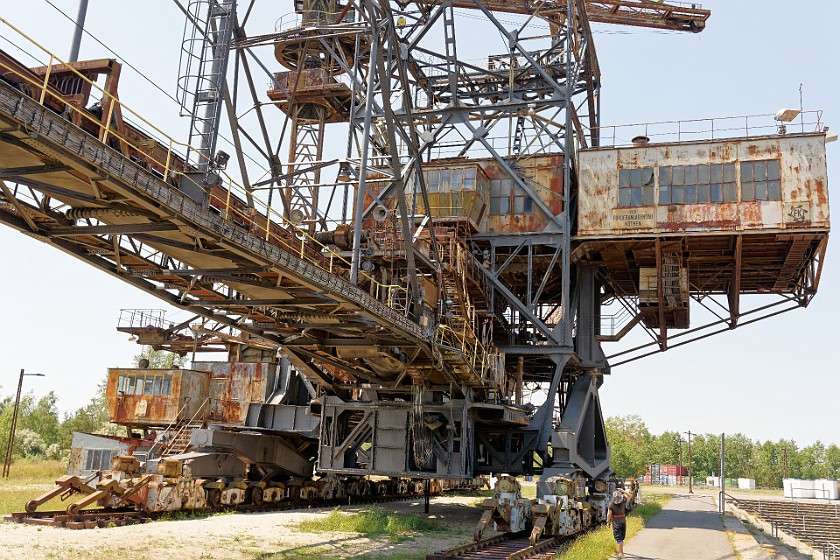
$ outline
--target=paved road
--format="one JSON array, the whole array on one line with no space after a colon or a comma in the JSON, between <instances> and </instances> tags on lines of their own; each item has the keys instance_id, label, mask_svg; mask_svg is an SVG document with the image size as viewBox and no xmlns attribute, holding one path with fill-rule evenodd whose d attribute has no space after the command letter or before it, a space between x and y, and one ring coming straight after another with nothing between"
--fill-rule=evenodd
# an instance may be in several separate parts
<instances>
[{"instance_id":1,"label":"paved road","mask_svg":"<svg viewBox=\"0 0 840 560\"><path fill-rule=\"evenodd\" d=\"M676 494L661 512L650 520L645 528L629 541L625 543L625 559L632 560L714 560L735 559L735 555L712 497L700 495Z\"/></svg>"}]
</instances>

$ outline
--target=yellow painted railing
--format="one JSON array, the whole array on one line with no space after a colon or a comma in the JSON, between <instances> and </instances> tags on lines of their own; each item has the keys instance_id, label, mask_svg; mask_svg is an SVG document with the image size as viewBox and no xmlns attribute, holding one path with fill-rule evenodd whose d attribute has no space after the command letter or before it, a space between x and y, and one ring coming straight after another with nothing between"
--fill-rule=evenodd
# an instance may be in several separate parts
<instances>
[{"instance_id":1,"label":"yellow painted railing","mask_svg":"<svg viewBox=\"0 0 840 560\"><path fill-rule=\"evenodd\" d=\"M99 132L99 136L105 144L110 139L117 139L121 148L131 148L144 158L163 169L163 180L167 182L182 172L185 164L182 154L192 150L209 163L209 159L193 146L173 138L80 72L70 66L4 18L0 17L2 23L49 58L42 81L33 79L31 74L23 72L0 62L0 67L6 75L13 74L26 82L31 96L42 104L61 102L64 110L80 116L81 120ZM224 207L223 217L247 228L252 233L291 252L303 260L333 274L350 269L350 261L331 250L259 199L253 197L254 207L246 209L250 214L231 205L232 200L244 207L248 196L254 196L222 170L218 171L225 181L222 196L212 192L208 193L209 201ZM62 99L61 92L49 86L50 77L57 66L69 71L100 94L103 105L107 99L108 110L104 122L93 114ZM360 277L368 284L371 296L405 314L409 297L409 290L402 285L383 284L361 270ZM117 106L124 115L128 114L149 129L156 137L148 138L145 133L135 129L141 140L137 141L119 130L120 126L112 117ZM166 156L156 156L157 150L148 149L151 140ZM182 174L181 180L191 180ZM206 189L193 181L201 190Z\"/></svg>"}]
</instances>

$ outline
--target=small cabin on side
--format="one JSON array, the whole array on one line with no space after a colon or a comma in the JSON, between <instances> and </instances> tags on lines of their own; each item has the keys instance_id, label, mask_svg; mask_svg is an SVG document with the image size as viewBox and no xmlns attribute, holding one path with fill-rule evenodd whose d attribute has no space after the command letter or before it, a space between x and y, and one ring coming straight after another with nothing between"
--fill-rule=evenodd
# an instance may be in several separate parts
<instances>
[{"instance_id":1,"label":"small cabin on side","mask_svg":"<svg viewBox=\"0 0 840 560\"><path fill-rule=\"evenodd\" d=\"M129 426L148 427L162 427L181 422L187 422L201 415L209 392L210 376L209 372L190 369L109 369L106 394L111 422Z\"/></svg>"},{"instance_id":2,"label":"small cabin on side","mask_svg":"<svg viewBox=\"0 0 840 560\"><path fill-rule=\"evenodd\" d=\"M231 425L242 425L246 422L249 405L253 403L265 403L275 390L278 368L277 363L227 362L194 362L190 369L109 369L106 394L111 422L124 425L150 428L190 422Z\"/></svg>"},{"instance_id":3,"label":"small cabin on side","mask_svg":"<svg viewBox=\"0 0 840 560\"><path fill-rule=\"evenodd\" d=\"M578 195L577 252L602 268L602 276L615 295L637 297L642 320L648 327L688 328L690 294L725 294L734 302L739 294L793 294L809 288L815 277L811 269L825 251L830 226L824 132L757 137L588 149L578 152Z\"/></svg>"},{"instance_id":4,"label":"small cabin on side","mask_svg":"<svg viewBox=\"0 0 840 560\"><path fill-rule=\"evenodd\" d=\"M578 237L582 239L733 232L802 231L823 231L829 228L828 195L824 132L669 144L650 144L641 146L587 149L579 151L579 212Z\"/></svg>"}]
</instances>

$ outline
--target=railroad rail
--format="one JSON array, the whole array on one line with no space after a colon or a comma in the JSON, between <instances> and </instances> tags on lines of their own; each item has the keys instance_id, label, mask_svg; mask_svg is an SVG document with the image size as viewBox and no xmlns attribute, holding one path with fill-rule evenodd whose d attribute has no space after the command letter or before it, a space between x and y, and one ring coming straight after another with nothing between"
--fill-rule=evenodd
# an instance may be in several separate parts
<instances>
[{"instance_id":1,"label":"railroad rail","mask_svg":"<svg viewBox=\"0 0 840 560\"><path fill-rule=\"evenodd\" d=\"M59 510L27 512L13 512L3 519L8 522L33 525L49 526L76 530L83 529L106 528L146 523L173 514L171 511L148 512L129 509L102 509L98 510L84 510L72 515L66 510ZM262 505L244 504L213 509L192 510L196 516L208 515L220 511L229 511L234 510L238 513L276 512L334 507L339 506L375 504L404 501L423 498L423 496L415 493L398 496L377 496L347 497L329 500L320 500L300 502L282 502Z\"/></svg>"},{"instance_id":2,"label":"railroad rail","mask_svg":"<svg viewBox=\"0 0 840 560\"><path fill-rule=\"evenodd\" d=\"M524 559L549 560L567 545L572 537L554 537L541 540L532 546L530 539L530 533L506 533L455 547L428 555L426 560L467 559L496 560L517 560Z\"/></svg>"}]
</instances>

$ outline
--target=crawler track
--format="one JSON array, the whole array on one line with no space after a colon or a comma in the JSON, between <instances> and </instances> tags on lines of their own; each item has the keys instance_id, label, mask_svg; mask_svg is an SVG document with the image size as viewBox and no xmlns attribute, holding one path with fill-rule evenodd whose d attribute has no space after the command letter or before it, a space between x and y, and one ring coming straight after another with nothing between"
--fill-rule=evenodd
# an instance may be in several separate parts
<instances>
[{"instance_id":1,"label":"crawler track","mask_svg":"<svg viewBox=\"0 0 840 560\"><path fill-rule=\"evenodd\" d=\"M565 547L569 539L564 537L558 537L543 539L533 546L529 543L529 537L527 533L517 533L500 535L428 555L426 560L469 559L494 560L514 560L525 559L548 560Z\"/></svg>"},{"instance_id":2,"label":"crawler track","mask_svg":"<svg viewBox=\"0 0 840 560\"><path fill-rule=\"evenodd\" d=\"M68 514L66 510L53 510L55 511L14 512L5 518L6 521L25 524L42 525L71 529L87 529L112 527L145 523L176 512L147 512L131 510L86 510L74 515ZM298 510L340 506L382 503L422 499L422 496L407 495L405 496L362 497L304 502L284 502L260 505L244 504L222 509L225 510L233 509L242 513ZM202 509L204 510L178 510L185 512L193 511L197 514L210 513L216 510Z\"/></svg>"}]
</instances>

